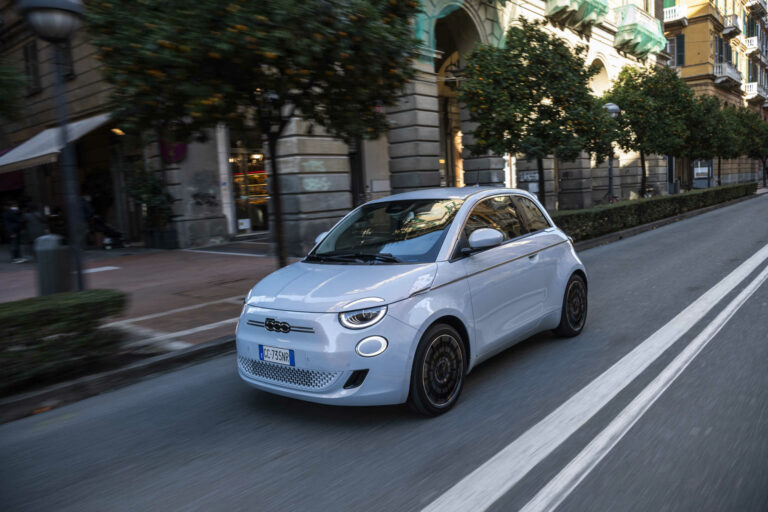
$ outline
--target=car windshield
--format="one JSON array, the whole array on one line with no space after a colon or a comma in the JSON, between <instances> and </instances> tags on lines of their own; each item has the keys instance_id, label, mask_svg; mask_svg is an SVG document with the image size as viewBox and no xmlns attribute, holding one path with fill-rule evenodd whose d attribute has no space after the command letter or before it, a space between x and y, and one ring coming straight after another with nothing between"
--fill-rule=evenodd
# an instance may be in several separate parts
<instances>
[{"instance_id":1,"label":"car windshield","mask_svg":"<svg viewBox=\"0 0 768 512\"><path fill-rule=\"evenodd\" d=\"M436 258L449 227L463 201L458 199L420 199L379 202L365 205L354 212L333 229L305 260L312 262L343 263L412 263L433 262Z\"/></svg>"}]
</instances>

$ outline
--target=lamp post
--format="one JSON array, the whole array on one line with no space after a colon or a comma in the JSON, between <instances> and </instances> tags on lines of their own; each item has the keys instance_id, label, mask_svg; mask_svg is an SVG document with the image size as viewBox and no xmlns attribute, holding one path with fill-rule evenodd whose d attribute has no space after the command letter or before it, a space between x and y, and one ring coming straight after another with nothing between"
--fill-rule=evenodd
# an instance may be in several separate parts
<instances>
[{"instance_id":1,"label":"lamp post","mask_svg":"<svg viewBox=\"0 0 768 512\"><path fill-rule=\"evenodd\" d=\"M84 10L82 0L22 0L19 5L20 11L37 36L50 43L54 50L56 73L56 109L59 126L59 143L62 148L60 160L60 168L63 179L65 194L65 206L67 211L69 244L76 273L78 290L84 290L81 251L83 220L82 210L79 200L79 190L74 151L68 140L67 129L69 115L64 82L64 58L62 44L70 39L75 31L80 27Z\"/></svg>"},{"instance_id":2,"label":"lamp post","mask_svg":"<svg viewBox=\"0 0 768 512\"><path fill-rule=\"evenodd\" d=\"M611 151L609 157L608 182L608 191L609 201L612 201L614 196L613 187L613 146L611 141ZM606 103L602 108L614 119L621 113L621 109L617 105L613 103Z\"/></svg>"}]
</instances>

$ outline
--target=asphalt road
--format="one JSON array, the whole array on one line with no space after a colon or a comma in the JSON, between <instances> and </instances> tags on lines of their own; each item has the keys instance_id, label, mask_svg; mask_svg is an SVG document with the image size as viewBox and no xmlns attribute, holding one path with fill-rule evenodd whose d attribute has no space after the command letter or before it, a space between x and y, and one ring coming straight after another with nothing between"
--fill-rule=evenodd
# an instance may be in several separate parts
<instances>
[{"instance_id":1,"label":"asphalt road","mask_svg":"<svg viewBox=\"0 0 768 512\"><path fill-rule=\"evenodd\" d=\"M531 338L478 367L468 378L460 403L452 412L435 419L422 419L404 407L340 408L303 403L255 391L238 381L232 354L164 375L53 411L0 426L0 505L4 511L208 510L303 511L326 510L409 511L448 501L440 510L517 510L529 505L554 485L557 511L767 511L768 503L768 284L755 281L768 264L762 260L682 330L678 315L768 244L768 194L580 254L590 274L590 316L583 334L567 341L547 333ZM752 283L753 293L723 321L701 349L618 436L614 434L601 456L589 463L590 449L627 416L627 412L671 369ZM644 369L613 390L581 391L644 346L662 327L683 332ZM563 438L530 452L530 460L502 458L524 439L541 442L541 425L586 393L586 400L608 391L615 394L577 425L555 422L548 435ZM538 459L511 484L502 473L485 471L500 456L505 469ZM571 487L558 487L559 477L572 468L577 478ZM488 502L486 484L493 482L498 495Z\"/></svg>"}]
</instances>

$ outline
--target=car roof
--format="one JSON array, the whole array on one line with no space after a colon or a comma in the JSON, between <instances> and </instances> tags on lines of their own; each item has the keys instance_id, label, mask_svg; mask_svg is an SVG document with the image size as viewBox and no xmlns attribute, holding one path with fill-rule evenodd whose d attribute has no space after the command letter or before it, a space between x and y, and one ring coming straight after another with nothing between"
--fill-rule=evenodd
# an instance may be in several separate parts
<instances>
[{"instance_id":1,"label":"car roof","mask_svg":"<svg viewBox=\"0 0 768 512\"><path fill-rule=\"evenodd\" d=\"M487 195L494 192L499 193L508 193L513 192L528 195L525 190L515 189L510 189L486 186L471 186L467 187L446 187L422 189L396 194L371 201L371 203L390 201L428 199L459 199L466 200L467 198L476 194L485 193L482 195Z\"/></svg>"}]
</instances>

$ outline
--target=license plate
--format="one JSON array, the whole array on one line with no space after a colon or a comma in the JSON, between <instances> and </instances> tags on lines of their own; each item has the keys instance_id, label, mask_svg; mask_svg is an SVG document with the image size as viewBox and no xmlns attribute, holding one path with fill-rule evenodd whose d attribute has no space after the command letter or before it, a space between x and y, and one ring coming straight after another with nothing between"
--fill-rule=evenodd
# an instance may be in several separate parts
<instances>
[{"instance_id":1,"label":"license plate","mask_svg":"<svg viewBox=\"0 0 768 512\"><path fill-rule=\"evenodd\" d=\"M293 350L261 345L259 345L259 359L263 361L292 366L295 366L294 356L294 352Z\"/></svg>"}]
</instances>

